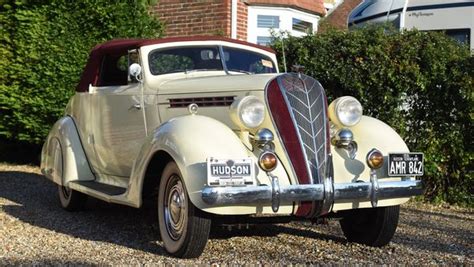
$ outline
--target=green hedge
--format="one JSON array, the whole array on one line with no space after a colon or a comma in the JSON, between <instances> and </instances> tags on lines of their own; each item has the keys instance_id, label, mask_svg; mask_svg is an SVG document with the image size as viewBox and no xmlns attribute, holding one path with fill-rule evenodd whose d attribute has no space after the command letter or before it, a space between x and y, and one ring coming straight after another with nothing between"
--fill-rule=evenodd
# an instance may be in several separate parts
<instances>
[{"instance_id":1,"label":"green hedge","mask_svg":"<svg viewBox=\"0 0 474 267\"><path fill-rule=\"evenodd\" d=\"M420 151L425 153L425 174L423 178L426 185L425 196L428 200L473 205L473 144L472 140L473 132L472 122L473 112L474 58L467 47L458 44L441 33L431 33L415 31L400 32L382 27L368 27L348 32L331 30L323 34L313 35L301 38L290 37L284 41L287 66L298 64L306 67L305 72L319 80L325 88L330 99L345 95L352 95L359 99L364 108L364 113L385 121L401 134L412 151ZM281 39L277 39L273 45L282 63L282 52Z\"/></svg>"},{"instance_id":2,"label":"green hedge","mask_svg":"<svg viewBox=\"0 0 474 267\"><path fill-rule=\"evenodd\" d=\"M51 126L61 115L68 100L73 93L92 47L101 42L115 38L156 37L162 33L162 25L153 17L149 15L149 0L124 1L90 0L72 1L64 0L5 0L0 2L0 138L9 142L42 143Z\"/></svg>"}]
</instances>

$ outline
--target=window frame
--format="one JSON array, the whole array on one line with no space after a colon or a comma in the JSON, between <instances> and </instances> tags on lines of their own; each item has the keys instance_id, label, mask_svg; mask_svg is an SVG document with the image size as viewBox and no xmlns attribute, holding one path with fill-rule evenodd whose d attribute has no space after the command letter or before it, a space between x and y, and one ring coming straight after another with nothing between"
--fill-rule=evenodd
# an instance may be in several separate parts
<instances>
[{"instance_id":1,"label":"window frame","mask_svg":"<svg viewBox=\"0 0 474 267\"><path fill-rule=\"evenodd\" d=\"M272 37L272 31L279 33L280 31L287 32L294 37L301 37L306 35L306 33L298 31L294 31L292 28L292 19L294 18L312 23L313 26L312 33L317 32L318 24L321 17L315 14L309 13L299 10L287 7L271 6L261 6L252 5L248 6L247 21L247 41L251 43L257 43L257 37ZM280 19L279 28L258 28L258 15L279 16Z\"/></svg>"},{"instance_id":2,"label":"window frame","mask_svg":"<svg viewBox=\"0 0 474 267\"><path fill-rule=\"evenodd\" d=\"M204 45L190 46L187 45L183 46L166 47L153 49L149 51L147 56L148 60L147 64L148 64L149 73L154 77L158 77L163 75L167 75L179 73L184 72L184 71L166 73L158 74L153 74L151 66L151 55L156 52L165 50L178 49L197 47L216 47L218 50L223 70L213 70L216 71L223 71L227 74L229 74L229 71L233 71L228 69L226 61L225 62L224 48L238 50L247 51L250 53L258 54L264 59L271 61L273 68L276 71L273 73L278 73L278 67L276 63L273 58L265 54L243 48L236 47L223 45Z\"/></svg>"},{"instance_id":3,"label":"window frame","mask_svg":"<svg viewBox=\"0 0 474 267\"><path fill-rule=\"evenodd\" d=\"M151 57L155 52L170 50L182 49L191 48L201 47L202 48L215 48L217 51L220 57L220 61L221 63L222 69L217 69L214 71L224 71L226 70L225 66L225 62L223 62L222 57L222 53L219 45L199 45L195 46L177 46L160 48L154 49L149 52L148 53L148 67L151 74L151 75L156 76L171 74L183 72L185 71L170 72L166 73L155 74L152 70L151 63L152 62Z\"/></svg>"},{"instance_id":4,"label":"window frame","mask_svg":"<svg viewBox=\"0 0 474 267\"><path fill-rule=\"evenodd\" d=\"M300 19L293 17L292 20L292 30L308 34L315 32L313 30L314 26L313 23L305 20ZM304 24L308 24L307 26L310 26L305 30L303 31L299 29L296 29L295 26L305 26ZM298 23L299 22L303 24L304 25L298 24ZM296 20L296 24L295 22Z\"/></svg>"},{"instance_id":5,"label":"window frame","mask_svg":"<svg viewBox=\"0 0 474 267\"><path fill-rule=\"evenodd\" d=\"M280 16L276 15L269 15L257 14L257 28L270 29L279 29L280 27ZM260 23L259 18L262 17L269 17L267 18L273 17L271 18L276 18L276 25L272 25L268 27L266 26L261 26Z\"/></svg>"}]
</instances>

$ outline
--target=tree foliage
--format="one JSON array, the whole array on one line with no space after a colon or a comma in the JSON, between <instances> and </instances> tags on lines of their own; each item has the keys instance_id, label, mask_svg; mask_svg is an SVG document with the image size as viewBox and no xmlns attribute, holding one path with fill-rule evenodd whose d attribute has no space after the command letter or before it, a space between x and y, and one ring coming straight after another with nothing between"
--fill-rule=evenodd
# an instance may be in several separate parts
<instances>
[{"instance_id":1,"label":"tree foliage","mask_svg":"<svg viewBox=\"0 0 474 267\"><path fill-rule=\"evenodd\" d=\"M420 151L425 153L425 174L423 178L426 188L425 196L431 200L440 200L473 205L473 146L472 138L473 134L472 121L473 114L474 59L466 46L462 46L441 33L413 31L400 32L382 27L369 27L347 32L332 29L323 34L313 35L301 38L290 37L283 42L288 67L297 64L306 66L306 73L318 79L325 88L330 99L345 95L352 95L359 99L364 108L364 113L382 120L392 126L405 139L411 151ZM281 39L277 38L273 46L281 60L282 44Z\"/></svg>"},{"instance_id":2,"label":"tree foliage","mask_svg":"<svg viewBox=\"0 0 474 267\"><path fill-rule=\"evenodd\" d=\"M59 0L5 0L0 2L0 74L0 139L40 144L44 139L51 126L61 115L68 100L73 93L91 49L94 45L114 38L157 37L162 33L162 25L149 12L150 1L143 0L125 1L90 0L75 1Z\"/></svg>"}]
</instances>

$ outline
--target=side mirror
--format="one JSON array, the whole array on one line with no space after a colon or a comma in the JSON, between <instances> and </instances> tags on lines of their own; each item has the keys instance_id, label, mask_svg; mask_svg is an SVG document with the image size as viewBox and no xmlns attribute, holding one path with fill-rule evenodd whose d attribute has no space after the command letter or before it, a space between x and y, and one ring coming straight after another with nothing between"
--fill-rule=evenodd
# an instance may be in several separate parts
<instances>
[{"instance_id":1,"label":"side mirror","mask_svg":"<svg viewBox=\"0 0 474 267\"><path fill-rule=\"evenodd\" d=\"M140 76L142 71L142 68L139 64L135 63L134 63L129 66L129 75L134 78L138 81L141 81L139 77Z\"/></svg>"},{"instance_id":2,"label":"side mirror","mask_svg":"<svg viewBox=\"0 0 474 267\"><path fill-rule=\"evenodd\" d=\"M96 87L92 86L92 84L89 84L88 89L88 93L91 94L95 93L95 88Z\"/></svg>"}]
</instances>

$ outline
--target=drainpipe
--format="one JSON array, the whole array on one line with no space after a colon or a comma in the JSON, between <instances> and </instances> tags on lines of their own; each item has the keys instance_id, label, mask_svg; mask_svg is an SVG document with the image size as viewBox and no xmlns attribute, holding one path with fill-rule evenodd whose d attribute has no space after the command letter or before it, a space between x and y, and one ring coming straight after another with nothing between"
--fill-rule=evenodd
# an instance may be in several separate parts
<instances>
[{"instance_id":1,"label":"drainpipe","mask_svg":"<svg viewBox=\"0 0 474 267\"><path fill-rule=\"evenodd\" d=\"M402 11L400 15L400 31L402 31L405 27L405 21L406 13L408 5L409 0L405 0L405 3Z\"/></svg>"},{"instance_id":2,"label":"drainpipe","mask_svg":"<svg viewBox=\"0 0 474 267\"><path fill-rule=\"evenodd\" d=\"M239 0L231 0L231 38L233 39L237 39L237 1Z\"/></svg>"}]
</instances>

